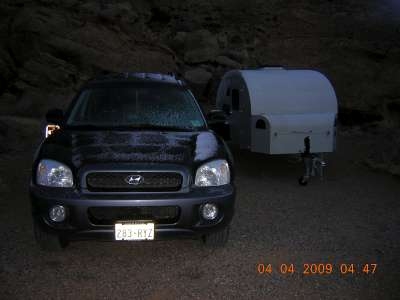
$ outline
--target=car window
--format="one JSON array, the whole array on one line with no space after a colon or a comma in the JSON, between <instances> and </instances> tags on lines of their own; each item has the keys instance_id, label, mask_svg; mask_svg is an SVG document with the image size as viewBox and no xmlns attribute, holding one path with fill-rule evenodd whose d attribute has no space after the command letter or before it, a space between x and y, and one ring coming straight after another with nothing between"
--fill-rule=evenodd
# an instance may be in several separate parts
<instances>
[{"instance_id":1,"label":"car window","mask_svg":"<svg viewBox=\"0 0 400 300\"><path fill-rule=\"evenodd\" d=\"M86 125L116 127L120 126L139 127L143 126L152 127L204 128L205 124L202 114L192 95L186 90L175 87L134 87L130 86L128 87L118 87L92 88L83 90L74 105L67 119L67 126L82 126Z\"/></svg>"}]
</instances>

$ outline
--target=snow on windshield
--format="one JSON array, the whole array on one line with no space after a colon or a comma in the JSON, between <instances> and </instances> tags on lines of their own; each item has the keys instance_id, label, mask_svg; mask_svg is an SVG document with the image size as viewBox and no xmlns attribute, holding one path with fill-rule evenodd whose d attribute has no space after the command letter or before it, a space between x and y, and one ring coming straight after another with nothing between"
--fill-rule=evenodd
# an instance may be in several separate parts
<instances>
[{"instance_id":1,"label":"snow on windshield","mask_svg":"<svg viewBox=\"0 0 400 300\"><path fill-rule=\"evenodd\" d=\"M89 125L109 127L126 126L136 127L145 126L157 126L187 128L197 128L205 126L203 118L194 98L186 91L177 87L143 86L129 86L123 87L107 87L87 89L82 92L72 110L67 122L68 126L82 126Z\"/></svg>"}]
</instances>

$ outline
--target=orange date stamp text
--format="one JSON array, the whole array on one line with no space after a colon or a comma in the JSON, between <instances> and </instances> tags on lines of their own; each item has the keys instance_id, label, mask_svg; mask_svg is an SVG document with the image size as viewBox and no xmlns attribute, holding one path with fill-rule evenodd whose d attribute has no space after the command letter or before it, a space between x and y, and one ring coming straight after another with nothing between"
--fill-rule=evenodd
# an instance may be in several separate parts
<instances>
[{"instance_id":1,"label":"orange date stamp text","mask_svg":"<svg viewBox=\"0 0 400 300\"><path fill-rule=\"evenodd\" d=\"M375 263L364 263L360 264L350 263L341 263L337 264L329 263L304 263L300 265L296 265L292 263L283 263L275 265L268 263L259 263L256 267L257 273L261 275L266 275L276 273L278 274L289 275L297 273L301 273L306 276L319 275L328 275L336 273L343 275L353 275L360 274L369 275L376 274L378 265Z\"/></svg>"}]
</instances>

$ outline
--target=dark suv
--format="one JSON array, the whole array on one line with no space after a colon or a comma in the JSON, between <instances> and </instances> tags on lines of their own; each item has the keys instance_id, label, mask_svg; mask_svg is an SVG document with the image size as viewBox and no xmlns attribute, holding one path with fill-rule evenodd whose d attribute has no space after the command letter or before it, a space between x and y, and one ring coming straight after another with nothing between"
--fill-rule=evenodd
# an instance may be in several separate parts
<instances>
[{"instance_id":1,"label":"dark suv","mask_svg":"<svg viewBox=\"0 0 400 300\"><path fill-rule=\"evenodd\" d=\"M202 238L207 245L225 245L229 234L229 225L234 212L235 189L233 183L233 164L231 155L224 141L209 129L198 103L183 82L170 75L139 73L126 73L104 76L91 81L82 88L65 113L57 109L49 111L47 115L46 135L38 150L34 159L30 189L35 238L43 249L61 249L74 239L137 240L154 240L177 236Z\"/></svg>"}]
</instances>

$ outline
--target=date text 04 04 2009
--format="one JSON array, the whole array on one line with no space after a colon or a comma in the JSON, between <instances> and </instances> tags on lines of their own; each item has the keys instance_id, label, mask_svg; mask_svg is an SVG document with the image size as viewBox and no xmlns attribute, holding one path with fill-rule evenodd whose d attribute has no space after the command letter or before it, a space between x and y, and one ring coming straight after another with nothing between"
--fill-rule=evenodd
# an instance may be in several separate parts
<instances>
[{"instance_id":1,"label":"date text 04 04 2009","mask_svg":"<svg viewBox=\"0 0 400 300\"><path fill-rule=\"evenodd\" d=\"M259 263L256 268L259 275L276 273L281 274L288 274L288 275L300 272L304 275L328 275L338 273L343 275L362 274L370 275L371 274L376 274L377 270L377 263L366 263L362 264L346 263L337 264L327 263L305 263L301 265L290 264L284 263L276 265L265 263Z\"/></svg>"}]
</instances>

